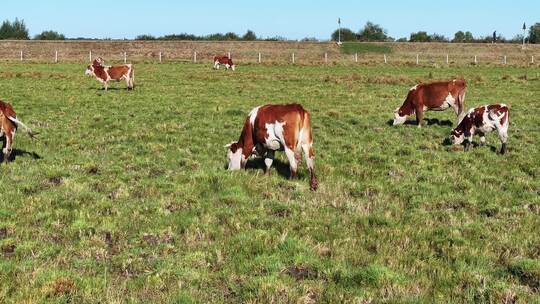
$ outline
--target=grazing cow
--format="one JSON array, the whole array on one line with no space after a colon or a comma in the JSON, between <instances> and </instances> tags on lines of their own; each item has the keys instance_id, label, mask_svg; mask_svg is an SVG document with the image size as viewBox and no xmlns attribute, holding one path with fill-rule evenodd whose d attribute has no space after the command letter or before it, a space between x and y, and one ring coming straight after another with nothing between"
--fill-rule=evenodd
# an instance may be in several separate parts
<instances>
[{"instance_id":1,"label":"grazing cow","mask_svg":"<svg viewBox=\"0 0 540 304\"><path fill-rule=\"evenodd\" d=\"M492 131L497 130L500 139L502 143L500 153L505 154L507 150L508 131L509 121L509 108L504 104L492 104L470 109L459 123L457 127L452 130L450 138L453 144L461 144L464 140L468 140L465 144L465 151L469 151L471 147L472 138L474 134L478 134L480 137L481 146L486 143L485 134Z\"/></svg>"},{"instance_id":2,"label":"grazing cow","mask_svg":"<svg viewBox=\"0 0 540 304\"><path fill-rule=\"evenodd\" d=\"M234 71L235 71L235 65L231 59L227 56L223 55L218 55L214 57L214 69L219 69L220 64L225 65L225 66L227 70L230 68Z\"/></svg>"},{"instance_id":3,"label":"grazing cow","mask_svg":"<svg viewBox=\"0 0 540 304\"><path fill-rule=\"evenodd\" d=\"M88 65L85 73L86 75L95 76L98 81L102 82L105 90L109 89L108 88L108 82L111 80L119 81L121 80L125 80L127 85L128 90L134 89L134 72L132 64L128 64L116 66L105 66L102 58L97 58L91 63L93 64Z\"/></svg>"},{"instance_id":4,"label":"grazing cow","mask_svg":"<svg viewBox=\"0 0 540 304\"><path fill-rule=\"evenodd\" d=\"M421 128L424 112L428 110L441 111L453 107L457 116L459 121L464 109L464 104L466 87L466 83L462 80L453 80L444 82L437 82L426 84L418 84L411 88L403 105L394 111L394 118L393 125L398 125L402 124L406 121L407 117L416 113L417 126Z\"/></svg>"},{"instance_id":5,"label":"grazing cow","mask_svg":"<svg viewBox=\"0 0 540 304\"><path fill-rule=\"evenodd\" d=\"M28 135L32 138L34 137L33 131L23 123L17 119L16 114L12 106L8 103L4 102L0 100L0 137L4 137L3 154L3 162L8 162L12 151L14 137L17 129L17 125L21 125L26 131Z\"/></svg>"},{"instance_id":6,"label":"grazing cow","mask_svg":"<svg viewBox=\"0 0 540 304\"><path fill-rule=\"evenodd\" d=\"M266 105L257 107L252 109L245 121L239 140L226 146L228 149L228 170L235 170L245 168L248 158L253 154L257 156L264 156L265 167L268 174L274 159L274 152L277 150L284 150L289 162L291 178L296 176L297 169L301 159L302 150L310 173L310 189L314 191L318 188L318 183L314 171L314 152L312 146L312 133L310 115L301 105L295 104L290 104L286 105Z\"/></svg>"}]
</instances>

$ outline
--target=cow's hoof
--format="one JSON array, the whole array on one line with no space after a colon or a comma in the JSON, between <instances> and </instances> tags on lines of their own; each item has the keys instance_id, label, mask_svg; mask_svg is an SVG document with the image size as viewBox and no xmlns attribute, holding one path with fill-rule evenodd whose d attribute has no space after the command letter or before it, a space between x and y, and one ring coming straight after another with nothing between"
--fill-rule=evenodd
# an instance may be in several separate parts
<instances>
[{"instance_id":1,"label":"cow's hoof","mask_svg":"<svg viewBox=\"0 0 540 304\"><path fill-rule=\"evenodd\" d=\"M503 155L507 153L507 148L506 144L503 144L501 148L500 154Z\"/></svg>"}]
</instances>

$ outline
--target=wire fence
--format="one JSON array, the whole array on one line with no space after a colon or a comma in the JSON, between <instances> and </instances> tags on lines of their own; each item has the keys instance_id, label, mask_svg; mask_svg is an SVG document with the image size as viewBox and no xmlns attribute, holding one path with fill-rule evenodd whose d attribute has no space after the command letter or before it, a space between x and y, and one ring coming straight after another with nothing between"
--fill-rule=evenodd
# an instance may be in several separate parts
<instances>
[{"instance_id":1,"label":"wire fence","mask_svg":"<svg viewBox=\"0 0 540 304\"><path fill-rule=\"evenodd\" d=\"M538 66L540 62L540 47L531 47L525 50L508 45L497 47L471 45L473 46L435 45L425 44L407 45L397 44L393 45L394 52L382 53L354 53L344 54L340 48L331 43L288 42L256 43L224 42L174 42L146 43L130 41L84 42L65 42L61 43L41 42L0 42L0 61L8 62L61 63L87 63L100 56L109 63L165 63L184 62L211 64L215 55L228 55L237 65L248 64L270 64L327 65L340 64L344 65L365 64L414 65L424 66L429 65L449 66L460 65Z\"/></svg>"}]
</instances>

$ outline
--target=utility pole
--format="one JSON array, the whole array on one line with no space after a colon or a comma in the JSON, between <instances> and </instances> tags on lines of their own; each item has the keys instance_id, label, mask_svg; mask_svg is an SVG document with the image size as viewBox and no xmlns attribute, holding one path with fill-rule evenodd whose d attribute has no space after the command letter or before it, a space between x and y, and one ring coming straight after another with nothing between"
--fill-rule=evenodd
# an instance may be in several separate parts
<instances>
[{"instance_id":1,"label":"utility pole","mask_svg":"<svg viewBox=\"0 0 540 304\"><path fill-rule=\"evenodd\" d=\"M523 28L523 38L522 49L525 49L525 41L526 37L525 39L526 31L526 23L524 22L523 26L522 30Z\"/></svg>"},{"instance_id":2,"label":"utility pole","mask_svg":"<svg viewBox=\"0 0 540 304\"><path fill-rule=\"evenodd\" d=\"M338 19L338 40L337 44L340 45L342 44L341 39L341 21L339 17Z\"/></svg>"}]
</instances>

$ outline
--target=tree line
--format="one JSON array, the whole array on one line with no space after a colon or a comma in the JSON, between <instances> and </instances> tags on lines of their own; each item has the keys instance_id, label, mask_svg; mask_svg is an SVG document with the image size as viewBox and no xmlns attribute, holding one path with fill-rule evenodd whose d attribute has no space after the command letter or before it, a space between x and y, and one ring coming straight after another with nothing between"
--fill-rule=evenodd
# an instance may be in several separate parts
<instances>
[{"instance_id":1,"label":"tree line","mask_svg":"<svg viewBox=\"0 0 540 304\"><path fill-rule=\"evenodd\" d=\"M348 28L337 29L332 33L331 38L334 41L349 41L372 42L427 42L480 43L493 42L493 40L502 43L522 43L523 39L523 35L517 35L510 39L508 39L499 34L494 33L496 37L489 35L474 37L470 31L457 31L452 39L440 34L434 33L430 34L425 31L412 32L409 37L405 37L397 39L388 36L387 32L382 26L368 21L363 28L355 32ZM524 37L530 43L540 43L540 23L536 23L528 28L528 34Z\"/></svg>"},{"instance_id":2,"label":"tree line","mask_svg":"<svg viewBox=\"0 0 540 304\"><path fill-rule=\"evenodd\" d=\"M363 28L355 32L348 28L343 28L334 31L331 35L331 40L371 42L452 42L483 43L495 41L502 43L522 43L524 36L518 35L508 40L500 34L475 37L470 31L457 31L452 39L440 34L434 33L430 34L425 31L420 31L412 33L407 37L396 39L389 36L386 29L379 25L368 21ZM202 36L184 33L166 35L158 37L146 34L137 36L134 40L181 40L204 41L286 41L287 39L279 36L263 38L258 36L251 30L247 30L246 34L240 35L232 32L222 33L216 33ZM24 21L16 18L14 21L5 20L0 27L0 39L13 39L26 40L30 39L29 31ZM52 30L48 30L36 35L31 39L40 40L64 40L68 39L75 40L93 40L96 38L86 38L82 37L74 38L67 38L62 34ZM540 23L536 23L528 28L528 33L525 38L529 43L540 43ZM315 38L305 38L300 41L319 41Z\"/></svg>"}]
</instances>

